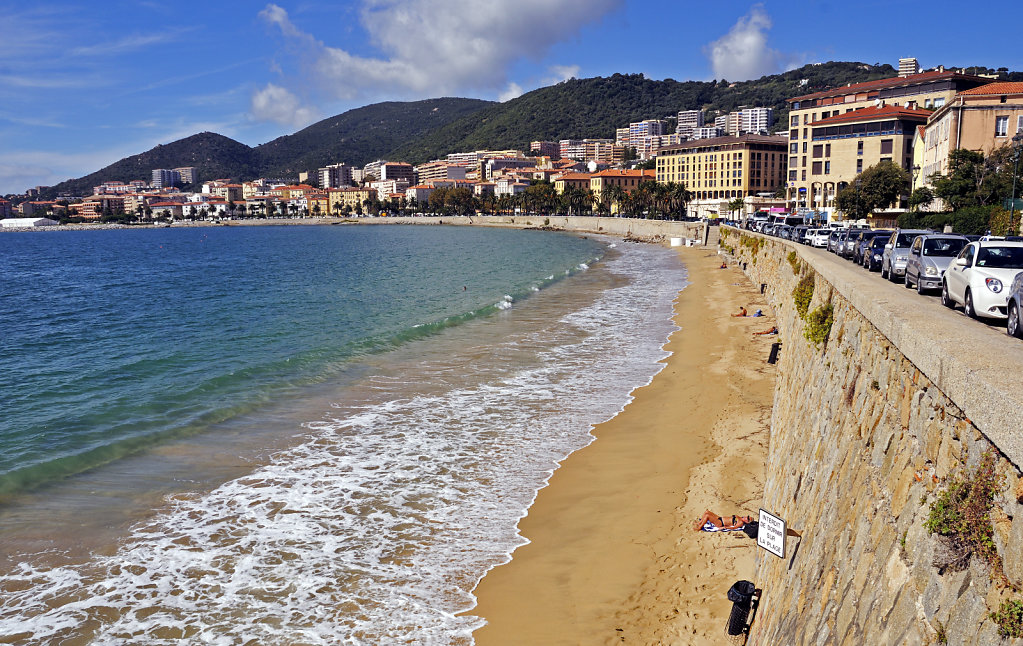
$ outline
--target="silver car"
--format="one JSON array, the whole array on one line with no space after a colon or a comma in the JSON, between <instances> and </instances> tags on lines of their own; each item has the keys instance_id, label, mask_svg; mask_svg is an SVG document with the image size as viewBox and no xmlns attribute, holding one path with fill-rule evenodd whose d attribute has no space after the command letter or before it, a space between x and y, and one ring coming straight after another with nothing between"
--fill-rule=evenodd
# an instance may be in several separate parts
<instances>
[{"instance_id":1,"label":"silver car","mask_svg":"<svg viewBox=\"0 0 1023 646\"><path fill-rule=\"evenodd\" d=\"M1023 338L1023 304L1023 271L1015 275L1008 298L1007 311L1007 333L1018 338Z\"/></svg>"},{"instance_id":2,"label":"silver car","mask_svg":"<svg viewBox=\"0 0 1023 646\"><path fill-rule=\"evenodd\" d=\"M909 255L908 250L916 236L934 233L929 230L905 229L896 229L889 242L884 248L881 267L881 276L894 282L900 277L904 275L906 263Z\"/></svg>"},{"instance_id":3,"label":"silver car","mask_svg":"<svg viewBox=\"0 0 1023 646\"><path fill-rule=\"evenodd\" d=\"M963 236L935 234L917 236L910 247L908 259L905 266L904 284L908 288L915 286L918 293L923 294L927 289L941 290L941 279L952 260L960 253L969 240Z\"/></svg>"}]
</instances>

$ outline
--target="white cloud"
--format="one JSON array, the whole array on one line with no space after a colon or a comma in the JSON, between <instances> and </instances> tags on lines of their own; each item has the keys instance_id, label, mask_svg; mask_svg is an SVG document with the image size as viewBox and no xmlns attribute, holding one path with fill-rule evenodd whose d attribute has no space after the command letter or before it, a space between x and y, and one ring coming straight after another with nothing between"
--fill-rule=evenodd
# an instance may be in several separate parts
<instances>
[{"instance_id":1,"label":"white cloud","mask_svg":"<svg viewBox=\"0 0 1023 646\"><path fill-rule=\"evenodd\" d=\"M287 126L302 127L308 125L316 120L317 115L312 109L301 106L298 98L288 90L269 82L266 87L254 93L251 99L250 115L257 121L273 121Z\"/></svg>"},{"instance_id":2,"label":"white cloud","mask_svg":"<svg viewBox=\"0 0 1023 646\"><path fill-rule=\"evenodd\" d=\"M523 94L523 90L521 86L514 82L510 82L504 91L500 93L498 100L501 102L505 102L517 98Z\"/></svg>"},{"instance_id":3,"label":"white cloud","mask_svg":"<svg viewBox=\"0 0 1023 646\"><path fill-rule=\"evenodd\" d=\"M551 76L545 79L543 85L550 85L554 84L577 77L581 68L577 65L566 66L560 65L556 65L549 68Z\"/></svg>"},{"instance_id":4,"label":"white cloud","mask_svg":"<svg viewBox=\"0 0 1023 646\"><path fill-rule=\"evenodd\" d=\"M784 54L768 47L768 32L773 24L761 3L753 6L747 14L739 19L726 35L706 46L704 50L711 62L715 78L739 81L754 79L770 74L778 73L795 66L799 60L797 56Z\"/></svg>"},{"instance_id":5,"label":"white cloud","mask_svg":"<svg viewBox=\"0 0 1023 646\"><path fill-rule=\"evenodd\" d=\"M541 60L552 46L576 34L582 27L623 6L623 0L521 0L513 6L468 0L363 0L359 14L361 25L379 56L363 56L320 42L296 26L282 7L271 3L258 15L279 30L303 61L305 74L315 87L333 99L355 100L385 96L419 98L480 92L505 99L523 88L509 78L509 70L522 59ZM578 72L578 66L560 66L551 70L558 81Z\"/></svg>"}]
</instances>

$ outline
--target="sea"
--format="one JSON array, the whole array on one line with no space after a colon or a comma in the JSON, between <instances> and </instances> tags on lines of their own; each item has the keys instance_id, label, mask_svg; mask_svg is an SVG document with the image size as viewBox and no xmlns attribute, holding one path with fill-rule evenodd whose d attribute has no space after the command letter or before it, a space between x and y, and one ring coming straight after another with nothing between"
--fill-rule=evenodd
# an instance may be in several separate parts
<instances>
[{"instance_id":1,"label":"sea","mask_svg":"<svg viewBox=\"0 0 1023 646\"><path fill-rule=\"evenodd\" d=\"M687 281L676 252L662 247L570 233L476 227L347 225L215 227L9 233L0 234L0 644L85 644L470 644L485 620L473 614L477 582L526 542L516 525L563 458L591 442L593 426L614 417L663 366L675 299Z\"/></svg>"}]
</instances>

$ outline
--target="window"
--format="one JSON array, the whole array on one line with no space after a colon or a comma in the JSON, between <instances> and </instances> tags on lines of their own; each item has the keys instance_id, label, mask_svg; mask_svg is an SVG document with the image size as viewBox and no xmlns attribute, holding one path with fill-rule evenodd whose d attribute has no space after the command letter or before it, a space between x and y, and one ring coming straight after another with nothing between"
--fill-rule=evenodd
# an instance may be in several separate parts
<instances>
[{"instance_id":1,"label":"window","mask_svg":"<svg viewBox=\"0 0 1023 646\"><path fill-rule=\"evenodd\" d=\"M813 156L815 159L823 157L824 145L819 144L813 146Z\"/></svg>"},{"instance_id":2,"label":"window","mask_svg":"<svg viewBox=\"0 0 1023 646\"><path fill-rule=\"evenodd\" d=\"M934 104L933 104L935 109L942 107L945 103L946 102L945 98L937 98L935 99L934 100Z\"/></svg>"},{"instance_id":3,"label":"window","mask_svg":"<svg viewBox=\"0 0 1023 646\"><path fill-rule=\"evenodd\" d=\"M808 149L808 144L805 140L803 143L802 151L804 154L807 153Z\"/></svg>"},{"instance_id":4,"label":"window","mask_svg":"<svg viewBox=\"0 0 1023 646\"><path fill-rule=\"evenodd\" d=\"M825 145L825 157L830 157L831 155L831 145L830 143Z\"/></svg>"},{"instance_id":5,"label":"window","mask_svg":"<svg viewBox=\"0 0 1023 646\"><path fill-rule=\"evenodd\" d=\"M932 108L932 99L928 98L926 98L924 102L924 107L928 109Z\"/></svg>"},{"instance_id":6,"label":"window","mask_svg":"<svg viewBox=\"0 0 1023 646\"><path fill-rule=\"evenodd\" d=\"M824 164L824 174L826 175L830 174L830 161L825 161Z\"/></svg>"},{"instance_id":7,"label":"window","mask_svg":"<svg viewBox=\"0 0 1023 646\"><path fill-rule=\"evenodd\" d=\"M793 127L797 127L799 124L799 119L798 115L792 115L790 119L790 126Z\"/></svg>"},{"instance_id":8,"label":"window","mask_svg":"<svg viewBox=\"0 0 1023 646\"><path fill-rule=\"evenodd\" d=\"M797 171L792 169L789 173L789 180L792 181L796 181L797 179Z\"/></svg>"},{"instance_id":9,"label":"window","mask_svg":"<svg viewBox=\"0 0 1023 646\"><path fill-rule=\"evenodd\" d=\"M863 169L863 162L862 158L858 159L857 158L856 171L857 173L861 173Z\"/></svg>"},{"instance_id":10,"label":"window","mask_svg":"<svg viewBox=\"0 0 1023 646\"><path fill-rule=\"evenodd\" d=\"M806 170L802 170L801 174L802 180L802 181L806 181Z\"/></svg>"},{"instance_id":11,"label":"window","mask_svg":"<svg viewBox=\"0 0 1023 646\"><path fill-rule=\"evenodd\" d=\"M1006 137L1008 133L1008 116L997 116L995 126L995 137Z\"/></svg>"},{"instance_id":12,"label":"window","mask_svg":"<svg viewBox=\"0 0 1023 646\"><path fill-rule=\"evenodd\" d=\"M880 145L881 143L880 152L883 155L891 155L893 151L893 139L885 139L880 141Z\"/></svg>"},{"instance_id":13,"label":"window","mask_svg":"<svg viewBox=\"0 0 1023 646\"><path fill-rule=\"evenodd\" d=\"M804 169L807 165L807 158L804 154L804 156L802 156L802 161L801 165Z\"/></svg>"},{"instance_id":14,"label":"window","mask_svg":"<svg viewBox=\"0 0 1023 646\"><path fill-rule=\"evenodd\" d=\"M862 141L857 142L857 155L862 156L863 154L863 147L864 145Z\"/></svg>"},{"instance_id":15,"label":"window","mask_svg":"<svg viewBox=\"0 0 1023 646\"><path fill-rule=\"evenodd\" d=\"M822 172L822 162L818 161L814 161L812 165L812 174L816 175L820 175Z\"/></svg>"},{"instance_id":16,"label":"window","mask_svg":"<svg viewBox=\"0 0 1023 646\"><path fill-rule=\"evenodd\" d=\"M1023 130L1023 115L1021 115L1017 117L1017 127L1016 129L1017 133Z\"/></svg>"},{"instance_id":17,"label":"window","mask_svg":"<svg viewBox=\"0 0 1023 646\"><path fill-rule=\"evenodd\" d=\"M798 129L794 129L790 130L790 139L794 140L798 140L799 136L799 132Z\"/></svg>"}]
</instances>

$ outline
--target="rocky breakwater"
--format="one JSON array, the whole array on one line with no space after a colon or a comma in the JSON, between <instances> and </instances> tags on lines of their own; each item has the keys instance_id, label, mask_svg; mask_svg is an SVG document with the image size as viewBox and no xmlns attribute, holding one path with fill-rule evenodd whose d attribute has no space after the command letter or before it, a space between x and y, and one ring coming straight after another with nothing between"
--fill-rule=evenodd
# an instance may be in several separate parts
<instances>
[{"instance_id":1,"label":"rocky breakwater","mask_svg":"<svg viewBox=\"0 0 1023 646\"><path fill-rule=\"evenodd\" d=\"M999 331L941 307L934 298L915 295L826 252L727 228L721 234L721 247L764 291L777 314L782 346L773 412L763 508L785 520L802 537L788 536L784 559L759 550L754 583L764 591L748 644L1023 644L1023 488L1018 417L1023 409L1018 380L1023 371L1023 345Z\"/></svg>"}]
</instances>

